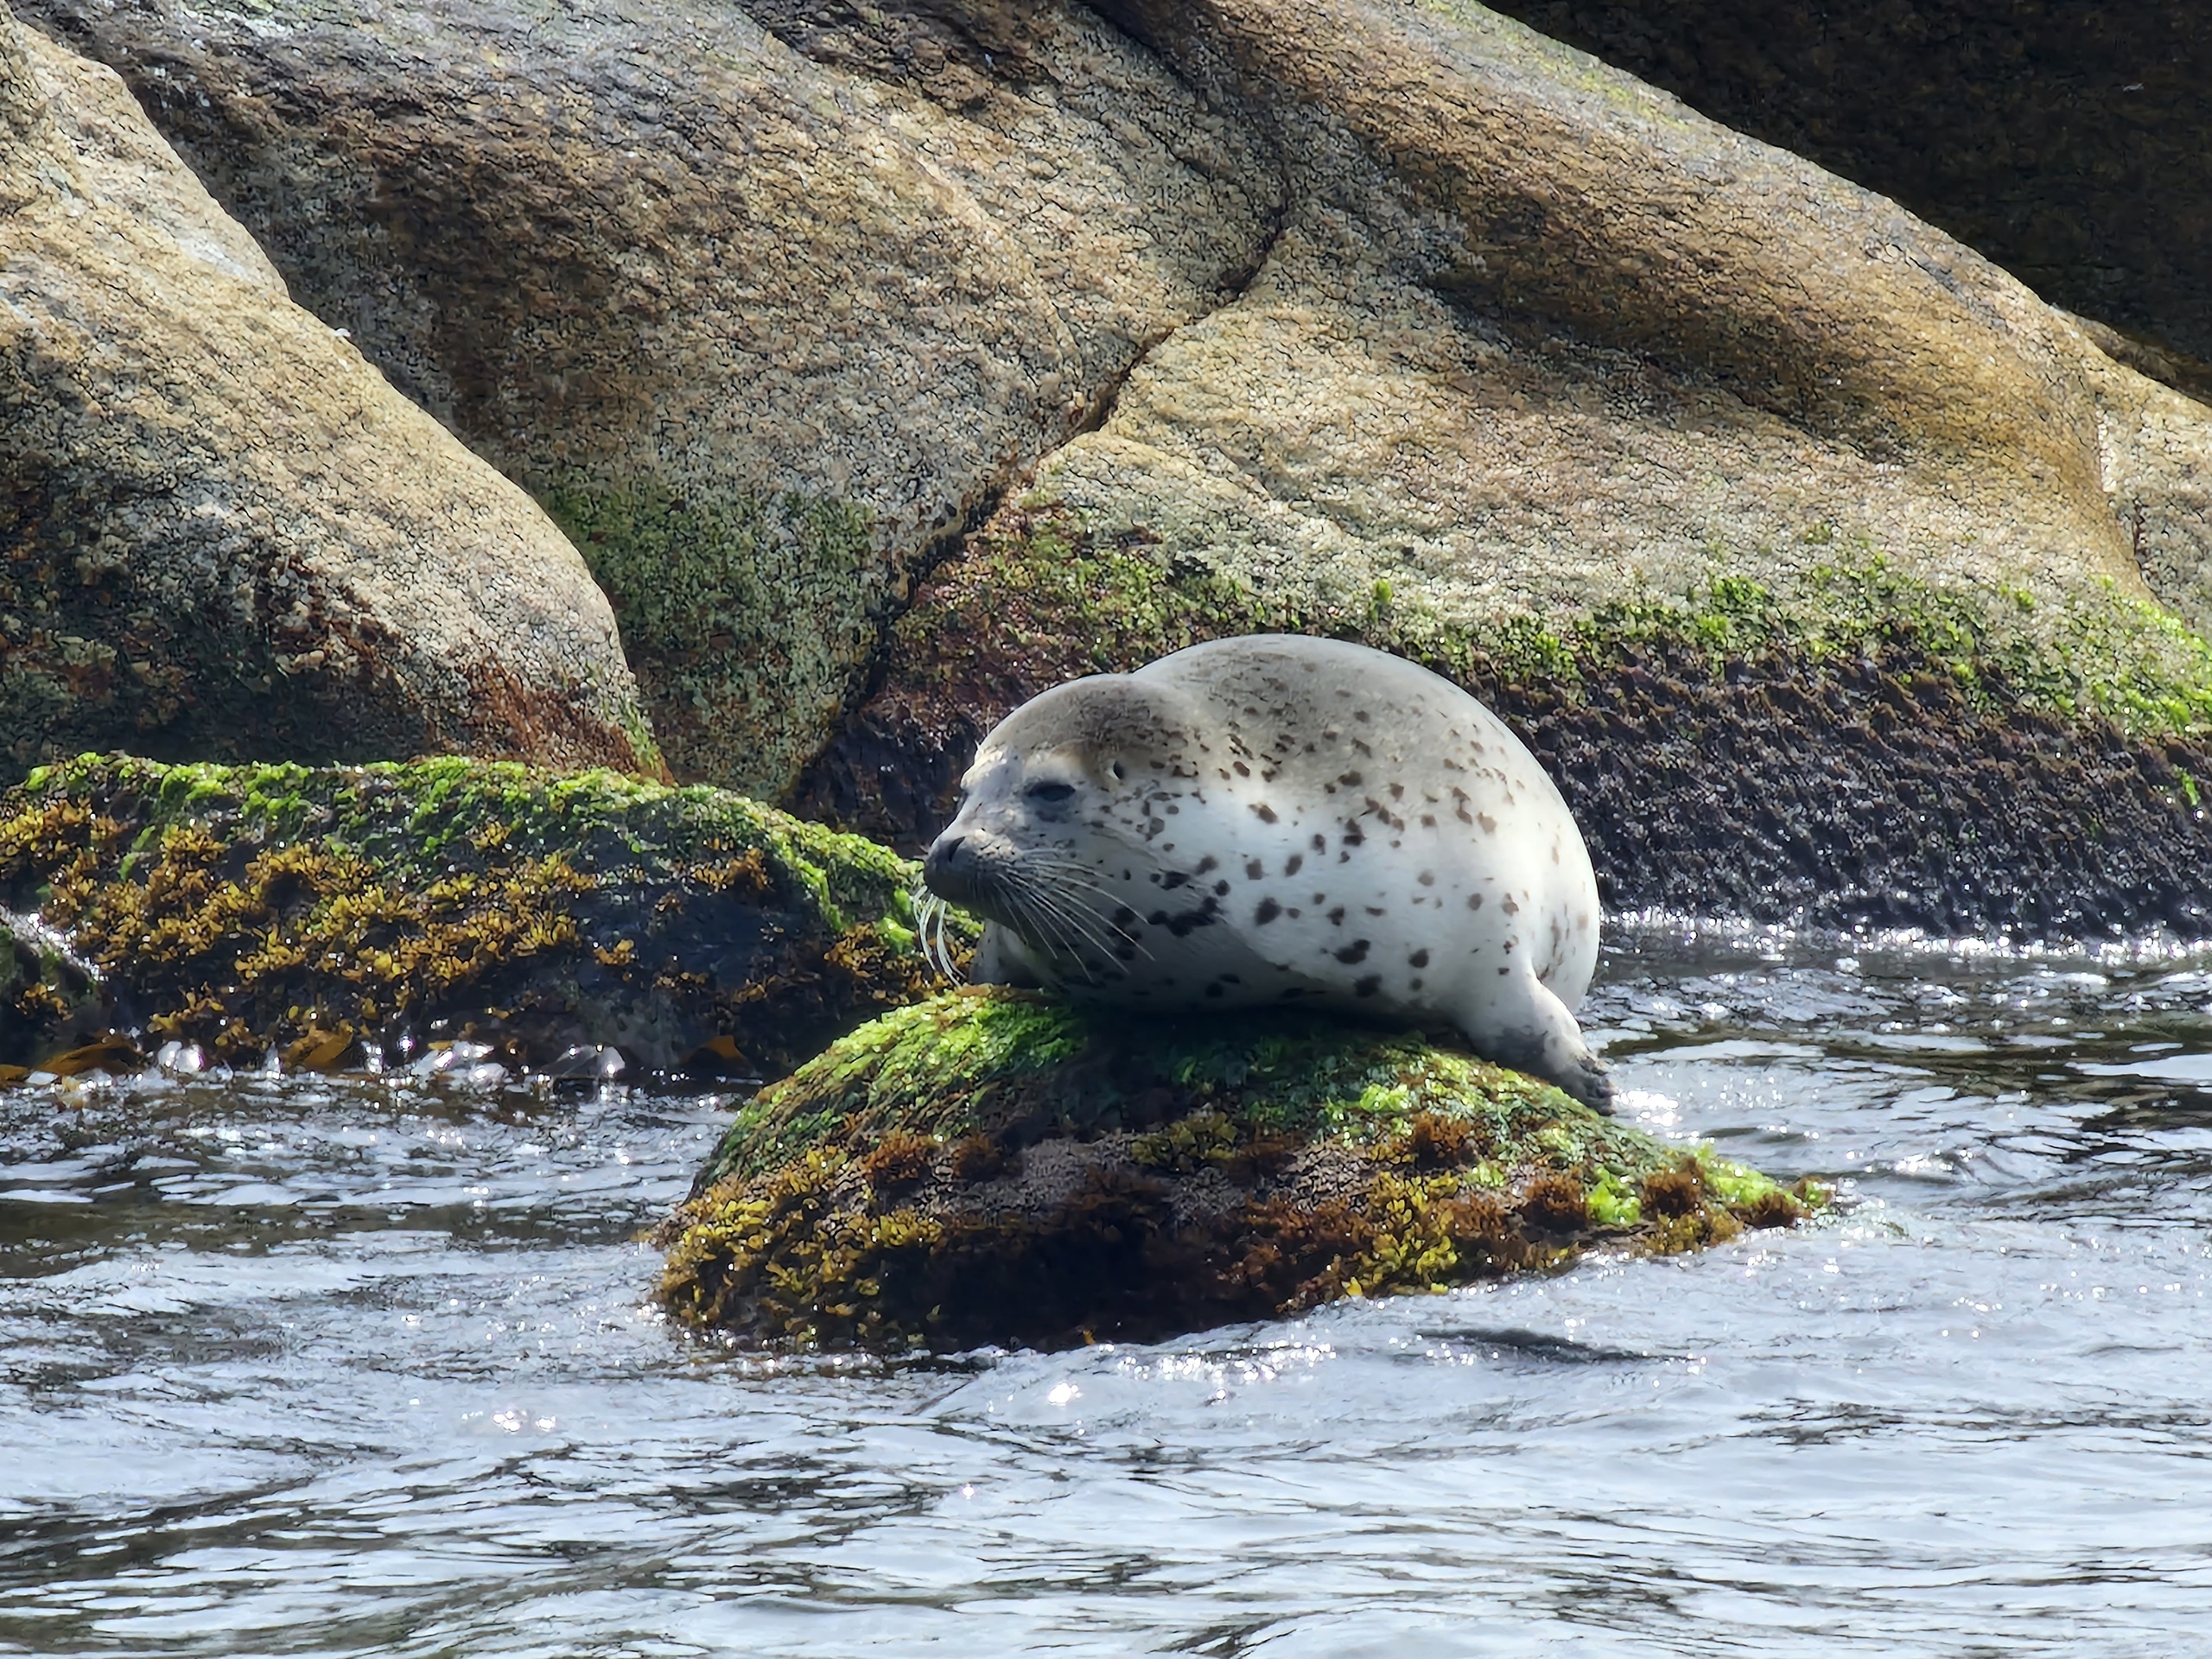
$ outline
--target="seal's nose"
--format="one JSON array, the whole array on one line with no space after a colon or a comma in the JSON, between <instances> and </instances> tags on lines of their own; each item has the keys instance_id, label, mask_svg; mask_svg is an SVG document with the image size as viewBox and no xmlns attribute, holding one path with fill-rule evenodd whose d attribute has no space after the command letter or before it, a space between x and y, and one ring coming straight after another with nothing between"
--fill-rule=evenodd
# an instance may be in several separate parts
<instances>
[{"instance_id":1,"label":"seal's nose","mask_svg":"<svg viewBox=\"0 0 2212 1659\"><path fill-rule=\"evenodd\" d=\"M965 839L965 836L948 834L940 836L931 844L925 858L923 874L925 884L941 897L959 898L955 861Z\"/></svg>"}]
</instances>

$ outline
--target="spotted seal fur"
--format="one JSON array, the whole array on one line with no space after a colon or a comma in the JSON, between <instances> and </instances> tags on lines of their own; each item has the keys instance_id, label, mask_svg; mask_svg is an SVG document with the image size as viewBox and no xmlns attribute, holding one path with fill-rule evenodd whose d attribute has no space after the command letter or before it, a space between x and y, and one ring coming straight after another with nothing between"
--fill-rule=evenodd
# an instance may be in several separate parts
<instances>
[{"instance_id":1,"label":"spotted seal fur","mask_svg":"<svg viewBox=\"0 0 2212 1659\"><path fill-rule=\"evenodd\" d=\"M1416 664L1362 645L1300 636L1258 635L1193 646L1128 674L1085 677L1048 690L1014 711L987 736L965 776L957 815L929 849L923 872L929 893L985 917L977 977L1058 988L1074 997L1164 1011L1311 1002L1386 1020L1458 1029L1479 1053L1548 1077L1588 1103L1603 1105L1611 1085L1573 1017L1597 963L1600 911L1586 845L1559 791L1526 747L1480 702Z\"/></svg>"}]
</instances>

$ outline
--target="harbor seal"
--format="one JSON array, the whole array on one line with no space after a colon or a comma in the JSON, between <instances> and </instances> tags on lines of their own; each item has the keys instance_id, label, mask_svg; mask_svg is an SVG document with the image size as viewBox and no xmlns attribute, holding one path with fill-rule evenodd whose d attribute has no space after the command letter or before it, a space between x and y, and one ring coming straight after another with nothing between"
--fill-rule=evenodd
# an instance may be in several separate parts
<instances>
[{"instance_id":1,"label":"harbor seal","mask_svg":"<svg viewBox=\"0 0 2212 1659\"><path fill-rule=\"evenodd\" d=\"M1547 1077L1587 1103L1603 1107L1612 1088L1573 1017L1597 963L1600 909L1585 842L1559 791L1531 753L1491 712L1457 686L1406 660L1357 645L1302 636L1258 635L1198 645L1127 674L1084 677L1046 691L1014 710L988 735L963 779L958 813L927 850L923 879L929 893L984 917L977 978L1054 988L1076 998L1162 1011L1308 1002L1414 1026L1456 1027L1480 1054Z\"/></svg>"}]
</instances>

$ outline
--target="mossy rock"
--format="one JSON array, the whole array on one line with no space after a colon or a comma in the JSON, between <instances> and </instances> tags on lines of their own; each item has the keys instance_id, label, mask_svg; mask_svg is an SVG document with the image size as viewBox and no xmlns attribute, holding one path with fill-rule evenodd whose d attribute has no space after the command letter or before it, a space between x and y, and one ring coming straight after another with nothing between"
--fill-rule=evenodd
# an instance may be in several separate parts
<instances>
[{"instance_id":1,"label":"mossy rock","mask_svg":"<svg viewBox=\"0 0 2212 1659\"><path fill-rule=\"evenodd\" d=\"M2029 592L1943 588L1870 549L1821 538L1818 560L1786 588L1719 574L1684 596L1649 595L1547 617L1451 618L1402 582L1338 594L1285 594L1192 553L1108 527L1071 505L1036 495L1012 503L930 579L898 626L873 698L814 766L797 798L800 810L903 848L920 848L948 817L980 738L1012 709L1067 677L1132 669L1190 644L1260 631L1357 639L1419 662L1471 691L1512 726L1559 785L1588 842L1607 909L1734 915L1827 927L1890 926L2057 938L2166 929L2188 938L2212 931L2212 815L2199 780L2212 779L2212 643L2153 606L2102 585L2045 601Z\"/></svg>"},{"instance_id":2,"label":"mossy rock","mask_svg":"<svg viewBox=\"0 0 2212 1659\"><path fill-rule=\"evenodd\" d=\"M1669 1254L1802 1217L1821 1196L1598 1115L1550 1085L1408 1034L1280 1014L1166 1023L1095 1017L1039 994L982 987L941 995L868 1023L746 1105L661 1236L670 1249L660 1296L680 1321L769 1344L893 1350L1155 1338L1231 1321L1285 1315L1340 1297L1426 1290L1567 1263L1592 1247Z\"/></svg>"},{"instance_id":3,"label":"mossy rock","mask_svg":"<svg viewBox=\"0 0 2212 1659\"><path fill-rule=\"evenodd\" d=\"M0 908L0 1082L9 1081L15 1069L4 1064L5 1057L35 1046L49 1052L63 1050L106 1024L107 1009L94 977L36 919L15 916Z\"/></svg>"},{"instance_id":4,"label":"mossy rock","mask_svg":"<svg viewBox=\"0 0 2212 1659\"><path fill-rule=\"evenodd\" d=\"M652 1067L710 1057L722 1066L773 1074L870 1014L921 995L931 982L912 930L912 866L880 848L708 787L674 789L601 770L570 775L455 758L357 767L168 766L116 756L41 768L0 799L0 905L37 918L104 980L118 1019L151 1040L193 1040L230 1059L296 1048L341 1063L354 1035L473 1036L527 1064L581 1040L612 1044ZM16 945L0 1027L0 1062L35 1060L70 1040L79 997Z\"/></svg>"}]
</instances>

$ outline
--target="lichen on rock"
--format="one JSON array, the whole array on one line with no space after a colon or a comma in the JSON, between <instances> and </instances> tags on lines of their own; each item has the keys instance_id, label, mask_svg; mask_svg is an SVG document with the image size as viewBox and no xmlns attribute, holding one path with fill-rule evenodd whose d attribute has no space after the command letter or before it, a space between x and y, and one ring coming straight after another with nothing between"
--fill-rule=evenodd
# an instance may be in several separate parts
<instances>
[{"instance_id":1,"label":"lichen on rock","mask_svg":"<svg viewBox=\"0 0 2212 1659\"><path fill-rule=\"evenodd\" d=\"M1802 1217L1822 1196L1596 1115L1551 1086L1409 1034L1277 1014L1181 1022L1097 1019L1037 993L976 987L897 1010L862 1027L747 1103L668 1225L662 1301L685 1324L766 1343L895 1350L1149 1337L1296 1312L1338 1297L1423 1290L1567 1263L1592 1247L1669 1254Z\"/></svg>"},{"instance_id":2,"label":"lichen on rock","mask_svg":"<svg viewBox=\"0 0 2212 1659\"><path fill-rule=\"evenodd\" d=\"M157 1040L193 1040L232 1060L303 1045L335 1060L357 1051L336 1037L453 1036L492 1040L525 1062L552 1057L575 1041L613 1044L646 1065L670 1066L710 1054L728 1068L766 1071L790 1065L855 1020L924 993L932 979L911 930L913 867L879 847L703 786L677 790L604 771L568 775L458 759L344 768L160 765L118 757L90 757L38 771L0 800L0 906L35 914L103 976L118 1019ZM18 973L10 982L1 1060L28 1062L63 1042L63 1010L50 976Z\"/></svg>"}]
</instances>

